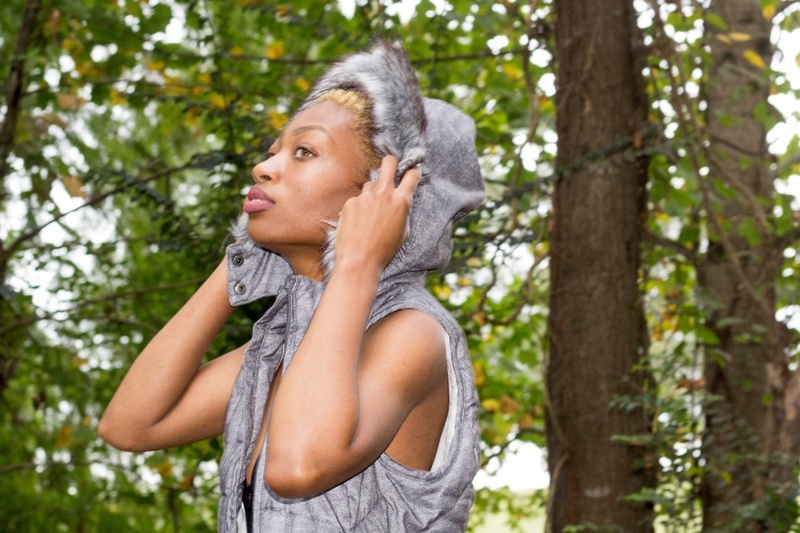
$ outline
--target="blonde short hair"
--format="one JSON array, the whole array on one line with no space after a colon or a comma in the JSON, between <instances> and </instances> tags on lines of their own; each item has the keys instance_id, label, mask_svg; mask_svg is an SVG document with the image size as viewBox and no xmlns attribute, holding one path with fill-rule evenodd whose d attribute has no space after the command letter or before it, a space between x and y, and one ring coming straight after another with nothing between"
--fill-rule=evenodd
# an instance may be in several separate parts
<instances>
[{"instance_id":1,"label":"blonde short hair","mask_svg":"<svg viewBox=\"0 0 800 533\"><path fill-rule=\"evenodd\" d=\"M366 95L358 91L339 89L332 89L325 92L314 103L331 102L345 108L353 114L353 128L359 137L364 157L365 175L372 169L381 168L381 159L376 151L373 141L375 128L371 112L371 102Z\"/></svg>"}]
</instances>

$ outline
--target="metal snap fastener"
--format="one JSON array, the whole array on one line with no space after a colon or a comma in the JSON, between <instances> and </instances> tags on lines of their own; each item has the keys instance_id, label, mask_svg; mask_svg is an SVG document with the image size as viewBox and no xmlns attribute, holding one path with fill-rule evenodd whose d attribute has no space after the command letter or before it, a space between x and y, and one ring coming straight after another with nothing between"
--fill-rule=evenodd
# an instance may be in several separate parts
<instances>
[{"instance_id":1,"label":"metal snap fastener","mask_svg":"<svg viewBox=\"0 0 800 533\"><path fill-rule=\"evenodd\" d=\"M244 260L244 257L241 255L235 255L232 259L232 260L235 265L239 265L243 264Z\"/></svg>"},{"instance_id":2,"label":"metal snap fastener","mask_svg":"<svg viewBox=\"0 0 800 533\"><path fill-rule=\"evenodd\" d=\"M235 293L240 295L245 293L246 289L246 287L244 283L238 282L234 287L234 289Z\"/></svg>"}]
</instances>

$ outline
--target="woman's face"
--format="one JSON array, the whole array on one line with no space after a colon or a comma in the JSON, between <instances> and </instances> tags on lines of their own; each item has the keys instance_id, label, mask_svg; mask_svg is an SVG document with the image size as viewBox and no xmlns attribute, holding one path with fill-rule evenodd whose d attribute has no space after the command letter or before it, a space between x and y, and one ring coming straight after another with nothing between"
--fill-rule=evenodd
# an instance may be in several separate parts
<instances>
[{"instance_id":1,"label":"woman's face","mask_svg":"<svg viewBox=\"0 0 800 533\"><path fill-rule=\"evenodd\" d=\"M248 234L253 241L284 256L294 266L295 261L317 261L329 227L324 221L336 221L346 200L359 194L365 179L365 158L358 134L350 127L353 119L350 111L332 102L322 102L311 107L299 115L289 124L269 150L266 159L253 167L252 176L256 184L250 191L243 209L249 214Z\"/></svg>"}]
</instances>

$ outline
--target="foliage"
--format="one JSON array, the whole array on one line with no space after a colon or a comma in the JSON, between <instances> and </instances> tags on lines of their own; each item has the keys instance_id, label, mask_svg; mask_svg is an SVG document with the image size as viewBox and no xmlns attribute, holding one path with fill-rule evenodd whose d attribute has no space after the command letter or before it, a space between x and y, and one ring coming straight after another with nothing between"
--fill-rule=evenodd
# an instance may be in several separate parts
<instances>
[{"instance_id":1,"label":"foliage","mask_svg":"<svg viewBox=\"0 0 800 533\"><path fill-rule=\"evenodd\" d=\"M0 80L12 88L16 64L25 72L16 117L8 90L3 103L5 125L12 119L13 138L0 137L0 154L7 155L0 192L0 484L3 523L8 531L212 531L215 527L219 438L165 452L137 455L116 452L96 439L95 423L132 359L220 260L229 225L236 218L250 169L323 67L342 54L363 48L374 34L400 39L410 53L426 95L451 101L475 118L487 190L486 205L457 228L456 256L447 271L429 276L430 287L466 329L480 395L484 462L502 458L510 442L521 439L544 447L543 416L547 401L541 378L546 359L548 220L556 144L551 2L538 1L396 3L389 0L264 2L253 0L10 0L0 5ZM703 24L718 24L701 6L652 0L636 2L646 36L652 128L635 148L651 158L647 249L643 250L642 288L652 343L644 365L654 376L651 389L634 398L618 398L611 409L645 405L653 420L653 436L619 436L627 444L647 446L662 475L658 489L630 497L654 505L667 532L698 529L697 489L704 465L699 454L705 396L700 373L703 350L718 341L703 323L714 303L697 291L692 259L707 242L709 212L701 200L705 167L702 130ZM770 229L783 236L797 233L797 197L787 186L797 183L799 143L785 124L796 123L793 110L781 116L766 108L762 119L784 134L774 142L776 194ZM477 529L485 513L506 512L512 529L522 518L545 508L543 493L523 499L509 491L480 489L472 522ZM796 303L800 294L796 240L787 240L784 270L776 285L781 315L793 335L790 358L799 359ZM245 342L264 302L237 312L216 341L211 354L220 354ZM769 65L777 104L797 97L798 87L782 65ZM774 0L763 0L764 13L786 32L796 28L799 13ZM19 49L26 6L34 12L29 44ZM739 229L757 241L756 221Z\"/></svg>"}]
</instances>

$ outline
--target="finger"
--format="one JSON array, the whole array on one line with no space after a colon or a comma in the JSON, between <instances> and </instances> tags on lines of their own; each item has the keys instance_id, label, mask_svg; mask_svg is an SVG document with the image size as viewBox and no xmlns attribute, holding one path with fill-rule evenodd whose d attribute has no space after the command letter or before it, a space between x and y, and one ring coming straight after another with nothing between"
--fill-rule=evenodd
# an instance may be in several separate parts
<instances>
[{"instance_id":1,"label":"finger","mask_svg":"<svg viewBox=\"0 0 800 533\"><path fill-rule=\"evenodd\" d=\"M398 163L398 159L395 157L390 155L383 157L381 164L381 169L377 183L377 185L386 187L386 186L394 188L394 178Z\"/></svg>"},{"instance_id":2,"label":"finger","mask_svg":"<svg viewBox=\"0 0 800 533\"><path fill-rule=\"evenodd\" d=\"M418 165L408 170L403 176L397 188L398 192L406 195L411 199L417 187L421 180L421 171Z\"/></svg>"}]
</instances>

